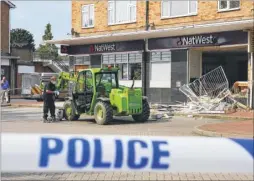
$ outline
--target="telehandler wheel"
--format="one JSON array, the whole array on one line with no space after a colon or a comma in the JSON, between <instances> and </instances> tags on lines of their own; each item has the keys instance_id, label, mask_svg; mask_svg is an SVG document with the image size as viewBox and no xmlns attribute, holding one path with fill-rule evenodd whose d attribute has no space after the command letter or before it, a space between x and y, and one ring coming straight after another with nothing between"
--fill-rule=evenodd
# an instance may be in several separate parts
<instances>
[{"instance_id":1,"label":"telehandler wheel","mask_svg":"<svg viewBox=\"0 0 254 181\"><path fill-rule=\"evenodd\" d=\"M149 104L147 100L143 100L142 113L139 115L132 115L132 118L137 122L144 122L148 121L148 120L150 116L150 108Z\"/></svg>"},{"instance_id":2,"label":"telehandler wheel","mask_svg":"<svg viewBox=\"0 0 254 181\"><path fill-rule=\"evenodd\" d=\"M97 124L101 125L105 125L109 122L113 120L113 110L110 104L106 102L100 101L98 102L97 102L94 109L94 113L95 119Z\"/></svg>"},{"instance_id":3,"label":"telehandler wheel","mask_svg":"<svg viewBox=\"0 0 254 181\"><path fill-rule=\"evenodd\" d=\"M64 104L64 115L65 119L70 121L74 121L79 119L80 115L76 115L73 111L72 106L70 101L66 102Z\"/></svg>"}]
</instances>

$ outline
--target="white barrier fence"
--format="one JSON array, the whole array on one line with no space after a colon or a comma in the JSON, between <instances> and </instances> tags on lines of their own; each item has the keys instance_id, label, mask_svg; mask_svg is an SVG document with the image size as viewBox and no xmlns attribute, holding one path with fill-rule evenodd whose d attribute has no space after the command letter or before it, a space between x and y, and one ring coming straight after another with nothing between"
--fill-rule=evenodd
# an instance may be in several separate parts
<instances>
[{"instance_id":1,"label":"white barrier fence","mask_svg":"<svg viewBox=\"0 0 254 181\"><path fill-rule=\"evenodd\" d=\"M253 139L238 139L218 138L196 137L157 137L123 136L98 135L94 136L88 135L84 135L26 134L10 134L4 133L2 136L2 172L74 172L101 171L105 172L110 171L136 171L145 172L149 171L162 172L228 172L244 172L249 173L253 172Z\"/></svg>"}]
</instances>

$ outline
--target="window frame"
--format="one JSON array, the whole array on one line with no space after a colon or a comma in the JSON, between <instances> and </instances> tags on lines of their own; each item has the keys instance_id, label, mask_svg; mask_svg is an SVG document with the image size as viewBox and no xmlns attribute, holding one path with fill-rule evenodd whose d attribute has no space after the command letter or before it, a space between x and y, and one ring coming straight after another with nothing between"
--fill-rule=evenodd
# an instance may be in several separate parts
<instances>
[{"instance_id":1,"label":"window frame","mask_svg":"<svg viewBox=\"0 0 254 181\"><path fill-rule=\"evenodd\" d=\"M87 5L82 5L81 8L81 25L82 29L85 29L94 28L95 24L95 11L94 6L95 8L94 4L85 4ZM86 7L88 7L88 17L89 15L88 19L90 19L90 9L92 5L93 9L93 25L88 25L86 28L83 23L84 14L84 10L83 12L84 7L88 6Z\"/></svg>"},{"instance_id":2,"label":"window frame","mask_svg":"<svg viewBox=\"0 0 254 181\"><path fill-rule=\"evenodd\" d=\"M123 22L117 23L116 20L116 3L114 3L118 0L108 0L107 12L107 16L108 26L118 25L125 24L129 24L136 23L137 21L137 2L139 1L135 0L128 0L129 2L128 6L126 7L128 10L128 19L130 20ZM135 7L135 20L131 21L130 18L131 20L131 14L130 12L132 7ZM112 11L113 13L113 21L115 22L111 23L109 20L109 11ZM109 8L109 3L113 3L113 8ZM132 2L130 1L134 1L136 2L135 5L130 3Z\"/></svg>"},{"instance_id":3,"label":"window frame","mask_svg":"<svg viewBox=\"0 0 254 181\"><path fill-rule=\"evenodd\" d=\"M218 8L217 7L219 13L220 12L224 12L231 11L240 10L241 4L241 0L236 0L239 1L239 7L235 8L230 8L229 5L230 7L230 2L229 4L230 0L218 0L217 6ZM221 1L227 1L227 8L221 9L220 10L220 5Z\"/></svg>"},{"instance_id":4,"label":"window frame","mask_svg":"<svg viewBox=\"0 0 254 181\"><path fill-rule=\"evenodd\" d=\"M192 13L187 12L189 13L187 14L181 15L171 16L170 14L171 12L172 0L161 0L161 7L160 5L161 9L161 19L167 19L174 18L185 17L194 16L198 15L198 0L196 0L196 12ZM163 3L164 1L168 1L169 5L169 16L163 16ZM193 0L185 0L188 1L188 11L190 11L190 2Z\"/></svg>"}]
</instances>

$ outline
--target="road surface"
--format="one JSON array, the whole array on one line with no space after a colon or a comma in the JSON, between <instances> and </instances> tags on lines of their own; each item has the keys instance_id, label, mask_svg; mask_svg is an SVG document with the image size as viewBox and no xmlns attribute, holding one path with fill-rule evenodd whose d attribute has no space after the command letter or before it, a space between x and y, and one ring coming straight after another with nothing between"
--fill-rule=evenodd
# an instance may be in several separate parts
<instances>
[{"instance_id":1,"label":"road surface","mask_svg":"<svg viewBox=\"0 0 254 181\"><path fill-rule=\"evenodd\" d=\"M166 120L152 121L142 124L135 123L128 118L121 119L117 119L109 125L103 126L97 125L92 118L86 117L81 117L81 120L72 122L64 121L53 123L44 123L40 120L42 116L42 108L24 108L26 107L19 108L3 107L1 110L1 124L2 132L29 133L51 133L74 134L102 134L125 135L165 136L194 136L192 133L193 127L208 123L221 122L221 120L185 118L180 117L176 117ZM2 173L2 180L78 180L253 180L253 173L248 174L228 173L223 174L205 173L178 173L174 174L168 173L161 174L155 173L137 173L133 172L129 173L125 172L121 173L111 172L113 173L98 173L92 172L94 173Z\"/></svg>"}]
</instances>

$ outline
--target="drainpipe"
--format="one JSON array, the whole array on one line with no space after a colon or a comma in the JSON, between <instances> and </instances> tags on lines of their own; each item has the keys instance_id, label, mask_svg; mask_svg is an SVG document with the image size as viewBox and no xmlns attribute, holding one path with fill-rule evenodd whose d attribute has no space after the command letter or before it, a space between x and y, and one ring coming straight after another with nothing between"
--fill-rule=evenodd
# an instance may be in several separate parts
<instances>
[{"instance_id":1,"label":"drainpipe","mask_svg":"<svg viewBox=\"0 0 254 181\"><path fill-rule=\"evenodd\" d=\"M149 0L146 0L146 31L148 31L149 27Z\"/></svg>"},{"instance_id":2,"label":"drainpipe","mask_svg":"<svg viewBox=\"0 0 254 181\"><path fill-rule=\"evenodd\" d=\"M142 79L143 81L143 88L144 86L143 92L144 96L147 96L147 73L148 67L147 69L147 64L149 57L149 52L147 52L147 45L148 41L146 38L144 41L144 46L143 51L144 49L143 58L143 67L142 65L143 73ZM149 0L146 0L146 13L145 30L148 31L149 29Z\"/></svg>"}]
</instances>

